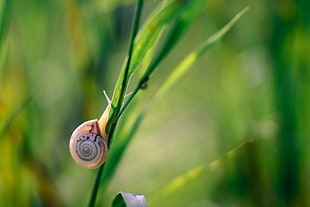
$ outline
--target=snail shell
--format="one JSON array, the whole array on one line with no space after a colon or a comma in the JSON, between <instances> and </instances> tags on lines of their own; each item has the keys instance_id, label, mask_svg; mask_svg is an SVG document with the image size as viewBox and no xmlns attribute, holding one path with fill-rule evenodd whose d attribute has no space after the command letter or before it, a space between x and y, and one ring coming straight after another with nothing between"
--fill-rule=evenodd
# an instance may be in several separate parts
<instances>
[{"instance_id":1,"label":"snail shell","mask_svg":"<svg viewBox=\"0 0 310 207\"><path fill-rule=\"evenodd\" d=\"M105 131L109 113L111 107L111 103L104 91L104 93L108 101L108 105L98 122L97 119L85 122L76 128L73 133L71 137L69 146L71 155L75 162L81 166L85 168L93 169L101 166L105 161L108 155L108 149L107 144L108 140L108 136Z\"/></svg>"}]
</instances>

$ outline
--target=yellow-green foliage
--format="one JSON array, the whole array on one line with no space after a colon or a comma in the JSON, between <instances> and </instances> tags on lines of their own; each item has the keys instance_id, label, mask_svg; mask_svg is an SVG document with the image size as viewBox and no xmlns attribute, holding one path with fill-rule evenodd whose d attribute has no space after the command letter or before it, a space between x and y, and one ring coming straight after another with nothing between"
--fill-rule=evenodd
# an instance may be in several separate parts
<instances>
[{"instance_id":1,"label":"yellow-green foliage","mask_svg":"<svg viewBox=\"0 0 310 207\"><path fill-rule=\"evenodd\" d=\"M137 82L160 51L166 57L155 70L145 90L141 90L120 118L111 147L119 157L119 166L114 169L108 161L102 178L96 204L100 206L108 206L119 191L140 193L144 195L151 206L310 206L309 190L310 158L309 124L310 110L310 66L309 57L310 27L309 4L307 0L293 1L226 1L210 0L198 8L202 10L176 45L172 40L173 50L161 51L165 37L176 37L183 32L184 22L191 18L191 6L182 11L183 3L193 1L176 1L180 9L175 8L173 15L182 14L178 20L165 15L165 21L175 22L180 21L182 26L174 28L170 25L158 29L162 40L144 39L150 48L139 70L135 73L127 92L134 90ZM71 133L83 121L98 118L107 105L102 90L112 96L127 50L134 10L135 1L81 1L32 0L22 1L0 0L0 206L87 206L98 170L84 169L75 164L70 156L68 147ZM207 53L195 53L197 47L228 23L238 12L248 6L251 10ZM141 24L149 19L149 15L163 8L157 7L162 1L146 1L143 10ZM181 77L165 83L174 68L179 68L172 77ZM191 69L183 74L183 69L190 65ZM134 64L139 65L141 59L136 57ZM159 95L152 99L160 87ZM105 173L111 177L105 178Z\"/></svg>"}]
</instances>

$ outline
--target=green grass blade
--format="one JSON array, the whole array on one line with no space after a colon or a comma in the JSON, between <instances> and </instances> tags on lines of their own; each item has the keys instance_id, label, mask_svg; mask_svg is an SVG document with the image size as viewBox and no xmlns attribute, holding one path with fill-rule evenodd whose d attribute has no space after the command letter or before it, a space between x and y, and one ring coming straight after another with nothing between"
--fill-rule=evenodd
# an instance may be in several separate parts
<instances>
[{"instance_id":1,"label":"green grass blade","mask_svg":"<svg viewBox=\"0 0 310 207\"><path fill-rule=\"evenodd\" d=\"M150 76L161 62L169 53L184 34L185 32L192 23L203 7L206 1L207 0L197 0L195 1L184 1L181 12L176 16L176 20L169 31L167 36L162 47L159 52L152 61L136 87L130 97L129 97L117 116L118 119L120 116L141 88L142 88L146 85L148 81Z\"/></svg>"},{"instance_id":2,"label":"green grass blade","mask_svg":"<svg viewBox=\"0 0 310 207\"><path fill-rule=\"evenodd\" d=\"M168 34L163 46L158 54L149 67L144 75L144 77L148 77L153 73L155 69L159 64L169 53L174 47L195 19L200 12L206 2L206 0L198 0L194 1L188 1L188 3L184 5L182 12L172 27Z\"/></svg>"},{"instance_id":3,"label":"green grass blade","mask_svg":"<svg viewBox=\"0 0 310 207\"><path fill-rule=\"evenodd\" d=\"M0 48L1 50L2 46L6 32L7 32L11 10L11 4L10 0L3 0L2 4L0 8Z\"/></svg>"},{"instance_id":4,"label":"green grass blade","mask_svg":"<svg viewBox=\"0 0 310 207\"><path fill-rule=\"evenodd\" d=\"M4 78L3 74L4 70L4 65L6 57L7 49L5 42L5 39L9 24L11 13L11 4L10 0L2 0L0 4L0 82L2 78Z\"/></svg>"},{"instance_id":5,"label":"green grass blade","mask_svg":"<svg viewBox=\"0 0 310 207\"><path fill-rule=\"evenodd\" d=\"M200 56L214 45L218 41L229 31L231 27L235 25L239 19L243 16L246 11L248 11L248 7L247 7L241 11L226 25L219 31L209 38L196 50L187 56L173 71L165 82L160 88L157 92L153 99L153 101L163 95L182 75L184 75ZM149 75L153 72L156 66L160 61L160 57L159 59L157 55L157 58L150 66L145 73L141 80L139 84L135 89L124 105L120 113L122 113L137 93L143 86L148 79ZM172 30L170 37L172 37L175 32L180 30L179 26L175 26L177 27ZM162 48L166 48L168 44L175 44L173 43L168 43ZM162 52L159 56L163 55L164 57L166 52ZM184 23L179 24L185 24Z\"/></svg>"},{"instance_id":6,"label":"green grass blade","mask_svg":"<svg viewBox=\"0 0 310 207\"><path fill-rule=\"evenodd\" d=\"M130 66L134 44L134 40L136 36L138 29L139 24L142 10L143 2L143 0L138 0L136 7L135 12L132 28L130 40L128 51L128 55L125 60L124 69L124 70L120 73L125 75L121 76L120 75L118 82L116 86L116 90L119 86L119 90L118 93L119 93L117 101L113 102L112 104L116 103L117 109L118 107L119 109L122 104L123 99L128 83L129 77L128 73ZM97 195L101 178L102 173L105 165L102 165L99 169L97 173L97 174L91 195L89 202L89 206L92 207L95 205ZM107 135L108 133L110 139L108 143L108 147L110 146L111 142L117 122L112 121L107 127ZM113 109L114 109L112 106L112 113L114 112ZM109 122L112 119L110 118Z\"/></svg>"},{"instance_id":7,"label":"green grass blade","mask_svg":"<svg viewBox=\"0 0 310 207\"><path fill-rule=\"evenodd\" d=\"M125 116L122 117L122 121L119 123L118 128L120 129L120 133L117 133L117 140L115 140L112 146L110 151L111 153L105 165L105 168L103 172L104 176L102 179L101 184L103 191L105 190L113 176L118 166L119 162L120 162L127 147L131 141L139 127L144 117L145 112L137 118L135 116L131 116L139 99L139 96L136 96ZM155 47L152 47L147 53L142 62L139 71L142 75L151 61L155 51ZM158 44L160 41L156 41L154 45Z\"/></svg>"},{"instance_id":8,"label":"green grass blade","mask_svg":"<svg viewBox=\"0 0 310 207\"><path fill-rule=\"evenodd\" d=\"M119 93L118 97L119 97L117 102L114 103L118 104L116 106L117 111L120 109L123 101L123 99L127 89L129 80L131 75L129 72L131 65L131 61L133 58L132 56L134 44L134 40L137 34L138 29L140 20L141 12L142 12L143 0L138 0L137 6L136 10L130 38L129 45L128 54L126 58L125 59L125 64L124 70L122 70L121 80L122 80L121 84L115 86L118 87L119 85ZM115 124L117 121L118 120L114 120Z\"/></svg>"},{"instance_id":9,"label":"green grass blade","mask_svg":"<svg viewBox=\"0 0 310 207\"><path fill-rule=\"evenodd\" d=\"M145 56L145 55L154 45L154 44L160 35L163 29L175 18L180 14L180 12L184 10L184 3L181 1L175 0L167 4L159 7L151 14L149 18L146 22L137 36L135 43L135 49L133 55L134 59L129 73L133 73Z\"/></svg>"},{"instance_id":10,"label":"green grass blade","mask_svg":"<svg viewBox=\"0 0 310 207\"><path fill-rule=\"evenodd\" d=\"M145 56L146 53L151 49L161 33L163 28L180 12L182 4L180 1L175 0L162 7L157 8L146 22L138 34L135 39L134 48L132 56L132 59L129 70L126 77L127 81ZM126 59L125 63L122 69L115 88L114 93L112 100L112 103L117 105L117 103L122 102L123 98L121 95L121 90L128 85L128 81L126 86L123 85L123 80L125 75L125 71ZM119 112L118 108L114 111Z\"/></svg>"},{"instance_id":11,"label":"green grass blade","mask_svg":"<svg viewBox=\"0 0 310 207\"><path fill-rule=\"evenodd\" d=\"M130 120L127 120L127 116L134 110L130 110L125 117L126 119L122 123L126 123L126 126L120 126L121 131L118 135L118 141L112 147L111 154L109 159L106 164L106 167L104 171L105 176L102 180L102 185L105 190L108 184L116 170L118 165L121 160L124 153L127 147L130 143L147 113L152 104L166 93L170 88L174 84L185 74L200 56L214 45L220 38L224 36L227 32L241 17L248 9L247 7L241 11L226 25L220 30L212 36L205 41L200 47L186 57L173 71L152 98L143 108L138 115L134 121Z\"/></svg>"},{"instance_id":12,"label":"green grass blade","mask_svg":"<svg viewBox=\"0 0 310 207\"><path fill-rule=\"evenodd\" d=\"M151 198L150 203L151 207L153 205L160 200L168 197L182 188L185 188L186 184L195 179L196 179L204 174L208 171L213 170L219 167L226 160L232 158L241 150L248 145L253 142L253 139L250 139L245 142L234 148L225 154L222 158L215 160L208 164L204 164L195 168L190 170L184 174L174 179L162 188Z\"/></svg>"},{"instance_id":13,"label":"green grass blade","mask_svg":"<svg viewBox=\"0 0 310 207\"><path fill-rule=\"evenodd\" d=\"M0 129L0 137L2 137L7 130L11 125L12 123L18 116L29 104L33 98L33 96L29 96L25 101L15 108L13 112L10 114L6 120L2 125Z\"/></svg>"},{"instance_id":14,"label":"green grass blade","mask_svg":"<svg viewBox=\"0 0 310 207\"><path fill-rule=\"evenodd\" d=\"M167 92L171 86L175 83L185 74L201 55L202 55L209 49L213 46L229 31L248 10L248 6L242 10L229 22L220 30L213 35L204 42L201 46L186 57L172 72L168 77L167 79L157 92L153 99L153 101L157 100L158 99Z\"/></svg>"},{"instance_id":15,"label":"green grass blade","mask_svg":"<svg viewBox=\"0 0 310 207\"><path fill-rule=\"evenodd\" d=\"M146 55L153 47L157 41L161 34L163 28L181 11L183 3L182 1L174 0L156 10L153 14L145 24L135 39L133 52L132 57L130 56L125 59L125 63L122 69L115 87L112 100L112 105L117 107L112 107L110 114L110 118L107 127L107 132L110 136L110 140L113 136L114 130L117 124L118 119L122 113L119 113L121 109L121 105L123 104L124 95L127 89L129 82L130 77L140 63ZM132 59L131 63L129 67L129 71L127 73L128 67L126 70L127 60L128 58Z\"/></svg>"},{"instance_id":16,"label":"green grass blade","mask_svg":"<svg viewBox=\"0 0 310 207\"><path fill-rule=\"evenodd\" d=\"M109 158L106 163L105 165L106 165L103 173L104 175L101 182L102 190L104 191L107 187L113 176L114 175L125 152L137 131L146 113L140 113L138 117L131 116L133 111L134 111L131 106L127 114L124 116L119 128L120 128L120 130L117 134L117 138L111 147Z\"/></svg>"},{"instance_id":17,"label":"green grass blade","mask_svg":"<svg viewBox=\"0 0 310 207\"><path fill-rule=\"evenodd\" d=\"M246 7L238 13L237 13L233 19L220 30L212 36L207 40L204 43L199 49L197 52L197 57L201 56L204 52L210 48L215 44L231 29L239 20L249 9L249 7Z\"/></svg>"}]
</instances>

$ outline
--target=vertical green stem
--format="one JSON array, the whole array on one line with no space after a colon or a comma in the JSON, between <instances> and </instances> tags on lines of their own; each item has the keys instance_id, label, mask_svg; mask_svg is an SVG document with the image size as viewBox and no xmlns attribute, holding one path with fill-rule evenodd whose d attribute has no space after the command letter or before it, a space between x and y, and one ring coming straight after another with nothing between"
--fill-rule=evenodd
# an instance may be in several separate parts
<instances>
[{"instance_id":1,"label":"vertical green stem","mask_svg":"<svg viewBox=\"0 0 310 207\"><path fill-rule=\"evenodd\" d=\"M92 192L90 202L89 200L89 205L87 206L92 207L96 204L95 203L97 194L99 187L99 185L101 177L104 167L104 165L102 165L99 169L96 177L95 184L94 184Z\"/></svg>"},{"instance_id":2,"label":"vertical green stem","mask_svg":"<svg viewBox=\"0 0 310 207\"><path fill-rule=\"evenodd\" d=\"M109 142L108 144L109 146L113 138L114 131L116 127L119 116L116 115L118 115L122 105L127 88L129 79L130 78L129 73L130 66L134 44L134 40L137 34L140 20L141 12L142 12L143 0L138 0L138 1L134 18L132 29L129 46L128 50L128 54L125 61L125 68L124 72L122 70L122 73L124 73L122 81L122 83L120 93L118 96L117 105L115 108L118 111L113 111L113 114L111 118L112 121L111 126L108 130L109 138ZM116 86L120 85L117 82Z\"/></svg>"},{"instance_id":3,"label":"vertical green stem","mask_svg":"<svg viewBox=\"0 0 310 207\"><path fill-rule=\"evenodd\" d=\"M140 18L141 13L143 4L143 2L142 0L138 0L138 1L134 18L134 20L131 33L129 46L128 50L128 54L126 60L126 65L124 73L124 75L122 83L122 89L120 94L120 98L117 104L118 104L116 108L120 108L122 104L123 99L128 85L128 81L130 77L128 75L130 67L130 65L132 57L133 48L134 44L134 40L137 34Z\"/></svg>"},{"instance_id":4,"label":"vertical green stem","mask_svg":"<svg viewBox=\"0 0 310 207\"><path fill-rule=\"evenodd\" d=\"M6 34L10 19L11 11L11 1L9 0L4 0L2 3L2 11L0 8L0 50L1 48Z\"/></svg>"},{"instance_id":5,"label":"vertical green stem","mask_svg":"<svg viewBox=\"0 0 310 207\"><path fill-rule=\"evenodd\" d=\"M170 30L164 43L162 47L143 75L141 79L132 94L131 94L122 108L115 119L115 120L119 120L118 119L132 100L134 97L147 83L151 74L153 73L155 69L168 54L169 52L173 47L178 40L180 36L175 35L177 34L175 33L179 31L179 20L176 20L175 24L173 26Z\"/></svg>"},{"instance_id":6,"label":"vertical green stem","mask_svg":"<svg viewBox=\"0 0 310 207\"><path fill-rule=\"evenodd\" d=\"M128 71L129 71L132 54L134 42L135 37L137 33L140 20L141 13L143 4L143 0L138 0L136 7L134 19L132 29L129 46L128 50L128 54L126 58L126 65L122 82L122 87L118 102L117 103L118 108L120 109L121 103L122 105L123 98L127 88L129 78L128 75ZM91 197L89 203L89 207L93 207L95 204L98 191L101 178L103 170L105 165L102 165L99 169L96 178L91 195ZM110 129L108 135L109 133L110 142L109 140L108 146L109 148L114 133L115 127L116 129L117 120L112 122L112 125Z\"/></svg>"}]
</instances>

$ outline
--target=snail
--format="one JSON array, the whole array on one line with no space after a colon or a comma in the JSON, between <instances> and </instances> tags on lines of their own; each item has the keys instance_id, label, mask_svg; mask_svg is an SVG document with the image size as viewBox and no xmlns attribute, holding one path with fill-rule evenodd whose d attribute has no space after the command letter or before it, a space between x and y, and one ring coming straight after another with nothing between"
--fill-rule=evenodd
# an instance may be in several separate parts
<instances>
[{"instance_id":1,"label":"snail","mask_svg":"<svg viewBox=\"0 0 310 207\"><path fill-rule=\"evenodd\" d=\"M111 107L111 101L107 95L105 91L103 92L107 100L108 104L106 108L98 121L98 119L87 121L77 127L72 134L69 146L71 155L75 162L81 166L85 168L93 169L101 166L105 161L108 155L108 145L107 147L108 140L108 136L105 131L106 129L106 125L108 121L109 114Z\"/></svg>"}]
</instances>

